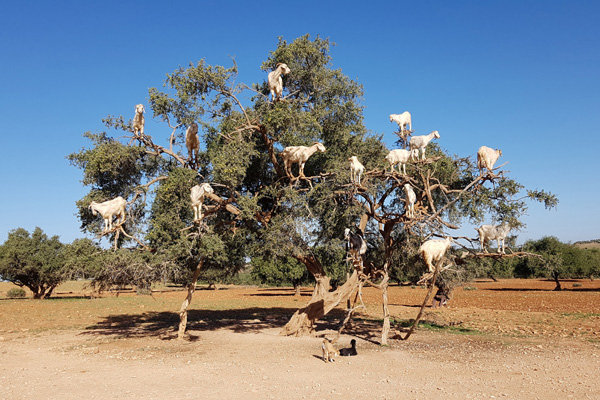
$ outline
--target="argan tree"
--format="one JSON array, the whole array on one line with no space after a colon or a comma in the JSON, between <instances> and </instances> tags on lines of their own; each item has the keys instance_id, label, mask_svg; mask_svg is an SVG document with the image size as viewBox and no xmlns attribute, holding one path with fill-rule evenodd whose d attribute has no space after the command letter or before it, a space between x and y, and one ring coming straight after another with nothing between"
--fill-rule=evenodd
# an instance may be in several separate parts
<instances>
[{"instance_id":1,"label":"argan tree","mask_svg":"<svg viewBox=\"0 0 600 400\"><path fill-rule=\"evenodd\" d=\"M49 297L57 286L66 279L68 272L65 267L65 246L60 241L58 236L49 237L37 226L31 234L27 230L20 228L10 231L7 240L0 247L0 278L11 282L19 286L29 288L33 294L34 299L43 299Z\"/></svg>"},{"instance_id":2,"label":"argan tree","mask_svg":"<svg viewBox=\"0 0 600 400\"><path fill-rule=\"evenodd\" d=\"M189 276L190 287L181 312L180 336L185 327L186 310L202 267L210 263L215 268L240 268L247 256L269 262L291 258L304 265L316 282L310 302L294 314L281 333L297 336L314 331L314 322L368 283L380 286L385 292L390 268L413 267L415 249L423 239L456 228L463 220L480 221L487 215L499 221L509 221L516 229L527 204L518 197L523 188L500 173L480 175L469 158L451 158L437 146L430 146L427 160L410 167L408 176L384 172L384 158L388 151L380 136L368 135L363 123L362 86L332 67L329 40L305 36L289 43L280 38L277 47L261 65L264 74L259 83L248 85L237 83L237 64L227 67L211 66L203 60L168 74L164 90L153 88L149 90L149 108L155 121L162 122L163 128L146 129L146 135L135 135L123 115L104 119L113 136L106 132L85 134L92 140L92 147L70 155L71 162L84 170L84 184L90 186L90 193L78 202L83 229L99 234L101 223L86 210L91 200L101 201L120 195L129 200L127 221L107 234L117 248L130 245L160 260L156 265L173 266ZM311 146L315 141L325 145L326 151L312 154L301 177L293 165L291 176L285 171L280 153L287 146ZM365 259L347 263L344 248L344 229L358 226L374 244ZM189 198L190 187L201 182L209 182L215 191L206 200L203 221L193 221ZM283 76L284 91L282 100L270 101L265 75L280 63L286 63L292 72ZM185 128L194 122L199 125L202 145L197 164L187 160L184 142ZM402 185L410 182L418 193L417 218L405 217ZM349 182L348 158L356 154L368 170L361 186ZM524 196L547 200L552 207L553 197L543 192L527 192ZM331 276L344 277L350 277L331 292ZM410 265L390 265L399 252Z\"/></svg>"}]
</instances>

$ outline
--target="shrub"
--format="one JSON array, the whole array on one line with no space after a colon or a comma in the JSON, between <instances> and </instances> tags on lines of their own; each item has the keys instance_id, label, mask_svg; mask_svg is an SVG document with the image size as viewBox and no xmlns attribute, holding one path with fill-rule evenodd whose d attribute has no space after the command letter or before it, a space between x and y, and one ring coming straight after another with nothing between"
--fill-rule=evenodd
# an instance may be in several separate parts
<instances>
[{"instance_id":1,"label":"shrub","mask_svg":"<svg viewBox=\"0 0 600 400\"><path fill-rule=\"evenodd\" d=\"M462 290L466 290L468 291L473 290L477 290L477 288L472 286L466 286L462 288L464 289Z\"/></svg>"},{"instance_id":2,"label":"shrub","mask_svg":"<svg viewBox=\"0 0 600 400\"><path fill-rule=\"evenodd\" d=\"M26 297L26 292L24 289L20 288L13 288L9 290L8 291L6 295L7 298L22 298Z\"/></svg>"}]
</instances>

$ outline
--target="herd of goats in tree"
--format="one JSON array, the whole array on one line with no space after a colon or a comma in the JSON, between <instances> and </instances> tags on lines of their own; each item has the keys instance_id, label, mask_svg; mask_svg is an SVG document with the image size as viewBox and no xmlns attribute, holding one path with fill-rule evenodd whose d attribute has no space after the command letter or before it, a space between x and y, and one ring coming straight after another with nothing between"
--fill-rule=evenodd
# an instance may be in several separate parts
<instances>
[{"instance_id":1,"label":"herd of goats in tree","mask_svg":"<svg viewBox=\"0 0 600 400\"><path fill-rule=\"evenodd\" d=\"M413 136L411 114L407 111L401 114L393 114L389 116L390 122L395 122L399 128L398 135L405 148L391 150L385 159L390 169L391 176L406 176L406 164L426 161L426 149L431 140L440 139L439 131L432 131L429 135ZM450 236L440 239L427 239L419 248L418 253L427 266L427 271L422 277L419 283L432 287L441 268L442 260L454 241ZM283 161L285 173L292 182L299 179L305 179L304 168L310 157L316 152L326 152L325 146L321 143L316 142L310 146L286 146L279 154ZM92 201L89 206L94 216L100 214L104 220L103 235L119 231L131 238L121 227L125 220L127 201L121 196L99 203ZM345 238L348 255L359 275L364 277L364 257L368 247L364 238L365 224L361 223L360 229L346 229ZM477 230L482 253L487 253L487 244L493 240L497 241L499 255L505 255L505 241L510 229L508 223L497 225L482 225ZM193 210L193 219L195 224L201 224L203 219L203 203L207 197L215 199L214 191L210 184L206 182L190 188L190 205ZM291 72L287 64L278 64L275 70L268 74L268 84L272 102L283 101L283 87L282 76ZM192 123L187 128L185 135L185 145L188 152L187 165L197 166L200 143L198 135L198 124ZM486 171L491 174L502 152L482 145L477 152L477 166L481 175ZM418 217L419 209L415 207L417 196L413 187L409 182L402 186L404 191L405 213L404 218L409 220ZM365 171L365 167L356 156L348 158L351 184L360 189ZM135 114L131 128L135 138L143 141L145 121L144 116L145 109L141 103L135 106ZM438 290L433 300L433 304L444 305L449 298L449 293ZM331 353L336 351L328 340L323 341L323 358L329 361ZM292 169L293 164L298 164L298 177L293 176ZM431 289L425 301L429 300ZM382 341L385 345L385 336ZM353 348L356 353L354 342Z\"/></svg>"}]
</instances>

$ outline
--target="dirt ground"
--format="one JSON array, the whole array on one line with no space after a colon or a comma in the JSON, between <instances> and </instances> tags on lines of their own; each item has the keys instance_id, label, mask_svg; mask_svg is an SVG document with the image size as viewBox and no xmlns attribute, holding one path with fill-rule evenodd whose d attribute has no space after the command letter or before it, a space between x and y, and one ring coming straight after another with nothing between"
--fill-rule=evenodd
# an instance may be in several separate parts
<instances>
[{"instance_id":1,"label":"dirt ground","mask_svg":"<svg viewBox=\"0 0 600 400\"><path fill-rule=\"evenodd\" d=\"M111 293L91 298L78 282L59 286L54 300L9 300L4 297L11 285L0 282L0 399L92 399L239 398L262 399L422 399L431 398L462 399L502 398L513 399L600 399L600 281L564 281L564 292L553 292L554 283L540 280L477 281L469 289L457 288L448 307L437 309L428 308L424 316L425 324L408 341L390 340L390 346L379 346L381 323L381 295L376 289L366 288L364 294L365 309L339 339L339 347L347 347L352 337L357 340L358 356L337 358L331 365L321 361L321 335L332 337L344 315L342 306L318 324L317 337L287 338L277 334L294 311L309 301L310 289L304 289L301 297L295 297L291 289L225 287L218 290L197 290L189 314L189 341L176 341L177 310L186 295L180 291L154 292L152 296L137 296L133 293ZM426 292L422 287L390 287L390 312L396 322L415 317Z\"/></svg>"}]
</instances>

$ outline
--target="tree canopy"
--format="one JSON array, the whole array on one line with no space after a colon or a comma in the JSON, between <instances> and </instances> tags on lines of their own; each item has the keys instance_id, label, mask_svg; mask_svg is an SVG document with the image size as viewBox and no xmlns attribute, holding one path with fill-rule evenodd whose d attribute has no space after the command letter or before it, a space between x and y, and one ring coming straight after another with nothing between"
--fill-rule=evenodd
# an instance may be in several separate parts
<instances>
[{"instance_id":1,"label":"tree canopy","mask_svg":"<svg viewBox=\"0 0 600 400\"><path fill-rule=\"evenodd\" d=\"M57 285L61 283L66 277L64 265L65 261L64 246L57 236L49 237L37 226L31 234L27 230L20 228L10 231L7 239L0 248L0 277L22 287L24 286L30 289L35 299L42 299L50 296Z\"/></svg>"},{"instance_id":2,"label":"tree canopy","mask_svg":"<svg viewBox=\"0 0 600 400\"><path fill-rule=\"evenodd\" d=\"M117 248L147 249L155 265L174 266L196 281L202 267L235 273L251 258L266 267L281 261L282 268L289 268L291 258L304 265L317 282L311 302L293 317L285 331L291 335L313 330L314 322L358 286L369 281L385 290L390 271L423 268L415 253L422 241L435 235L445 236L465 222L478 223L487 219L509 223L518 230L527 207L526 199L543 202L549 208L558 202L551 193L527 190L500 170L481 172L469 157L451 156L441 148L444 138L427 146L427 160L409 163L407 175L385 171L388 150L381 134L369 134L363 120L363 87L333 67L329 40L305 35L289 43L281 37L260 67L265 73L265 80L248 85L237 82L238 69L234 60L230 67L212 66L203 60L168 74L163 90L151 87L148 100L153 119L163 122L162 128L147 129L144 135L135 133L124 116L105 117L106 132L84 134L93 144L67 156L73 165L83 170L83 183L91 190L78 204L82 229L99 235L102 222L88 211L89 201L104 201L119 195L128 198L127 221L107 234ZM315 141L324 145L327 151L314 153L306 163L305 176L297 176L295 165L290 176L284 171L281 151L288 146L311 146ZM369 243L369 251L360 266L348 267L344 245L344 229L351 227L361 229ZM203 221L194 221L190 203L190 187L202 182L209 182L215 191L205 199ZM286 63L292 72L283 76L283 100L270 99L266 73L281 63ZM197 164L186 158L185 129L192 123L199 124L201 147ZM348 158L357 155L367 171L360 185L350 181ZM405 183L413 187L417 197L415 217L406 215ZM331 277L344 284L330 294ZM353 275L344 283L346 275L354 269Z\"/></svg>"}]
</instances>

